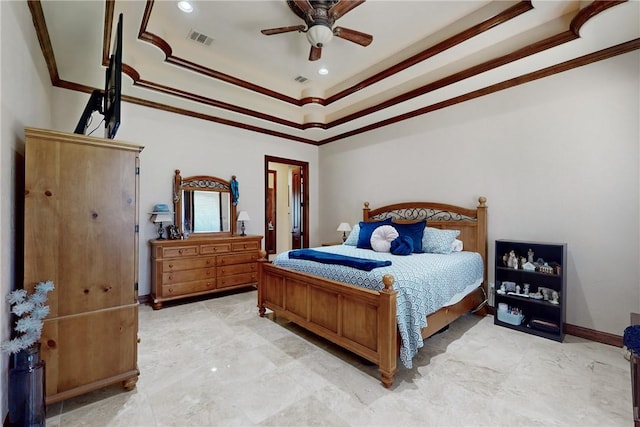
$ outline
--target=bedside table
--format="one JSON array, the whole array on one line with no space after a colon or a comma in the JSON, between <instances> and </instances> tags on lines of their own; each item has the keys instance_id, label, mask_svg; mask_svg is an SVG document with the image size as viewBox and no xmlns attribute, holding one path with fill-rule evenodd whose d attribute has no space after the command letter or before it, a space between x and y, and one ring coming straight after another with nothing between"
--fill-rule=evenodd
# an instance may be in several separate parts
<instances>
[{"instance_id":1,"label":"bedside table","mask_svg":"<svg viewBox=\"0 0 640 427\"><path fill-rule=\"evenodd\" d=\"M342 245L343 242L325 242L327 243L322 243L321 246L327 246Z\"/></svg>"}]
</instances>

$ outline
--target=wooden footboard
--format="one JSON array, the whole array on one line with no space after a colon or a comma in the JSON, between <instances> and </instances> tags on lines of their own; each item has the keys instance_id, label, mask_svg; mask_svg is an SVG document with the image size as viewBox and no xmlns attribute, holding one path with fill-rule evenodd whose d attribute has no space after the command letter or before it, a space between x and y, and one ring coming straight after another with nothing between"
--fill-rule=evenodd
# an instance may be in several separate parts
<instances>
[{"instance_id":1,"label":"wooden footboard","mask_svg":"<svg viewBox=\"0 0 640 427\"><path fill-rule=\"evenodd\" d=\"M391 387L397 368L397 360L399 352L399 340L396 317L397 303L397 291L393 289L393 277L389 275L383 277L384 289L379 292L272 265L265 258L266 254L263 250L259 266L258 301L259 312L261 316L269 309L308 330L378 365L382 383L387 387ZM458 230L465 250L476 252L482 256L484 267L484 284L456 304L442 308L427 317L428 327L422 329L422 337L426 339L464 314L483 307L486 301L487 253L487 213L486 198L480 196L476 210L441 203L421 202L398 203L371 210L366 202L363 211L363 221L379 220L389 218L397 222L427 221L427 226L436 228Z\"/></svg>"},{"instance_id":2,"label":"wooden footboard","mask_svg":"<svg viewBox=\"0 0 640 427\"><path fill-rule=\"evenodd\" d=\"M274 266L263 258L260 263L259 271L258 300L259 313L263 317L266 309L270 309L277 315L281 315L308 330L378 365L382 383L387 387L391 386L397 367L398 342L396 317L397 293L392 287L393 278L390 274L383 277L384 289L378 292L323 278Z\"/></svg>"}]
</instances>

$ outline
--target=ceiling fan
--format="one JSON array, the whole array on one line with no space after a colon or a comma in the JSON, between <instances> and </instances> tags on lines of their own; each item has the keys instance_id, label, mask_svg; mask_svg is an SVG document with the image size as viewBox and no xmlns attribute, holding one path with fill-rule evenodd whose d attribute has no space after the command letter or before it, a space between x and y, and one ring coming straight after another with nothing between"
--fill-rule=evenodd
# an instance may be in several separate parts
<instances>
[{"instance_id":1,"label":"ceiling fan","mask_svg":"<svg viewBox=\"0 0 640 427\"><path fill-rule=\"evenodd\" d=\"M373 41L373 36L354 30L338 26L333 27L335 21L365 1L364 0L287 0L287 4L296 15L303 19L306 25L289 26L261 30L262 34L271 35L296 31L305 33L311 46L309 60L314 61L320 59L322 48L332 40L333 36L341 38L366 47Z\"/></svg>"}]
</instances>

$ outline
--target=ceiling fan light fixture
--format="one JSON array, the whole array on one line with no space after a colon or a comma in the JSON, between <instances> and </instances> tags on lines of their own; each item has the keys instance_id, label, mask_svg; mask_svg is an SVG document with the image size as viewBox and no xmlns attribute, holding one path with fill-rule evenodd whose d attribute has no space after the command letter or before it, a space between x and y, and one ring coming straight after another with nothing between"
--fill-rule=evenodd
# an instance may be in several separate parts
<instances>
[{"instance_id":1,"label":"ceiling fan light fixture","mask_svg":"<svg viewBox=\"0 0 640 427\"><path fill-rule=\"evenodd\" d=\"M333 37L333 32L331 28L325 25L321 24L317 24L310 27L307 31L306 35L308 40L312 46L316 47L321 48L331 41Z\"/></svg>"}]
</instances>

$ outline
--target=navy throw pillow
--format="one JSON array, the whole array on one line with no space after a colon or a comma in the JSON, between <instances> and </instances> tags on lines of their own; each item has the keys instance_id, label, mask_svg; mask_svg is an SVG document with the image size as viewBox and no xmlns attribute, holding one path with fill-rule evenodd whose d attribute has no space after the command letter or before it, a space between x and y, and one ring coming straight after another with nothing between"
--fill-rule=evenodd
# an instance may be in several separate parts
<instances>
[{"instance_id":1,"label":"navy throw pillow","mask_svg":"<svg viewBox=\"0 0 640 427\"><path fill-rule=\"evenodd\" d=\"M390 252L395 255L410 255L413 251L413 240L408 236L402 236L402 235L391 241Z\"/></svg>"},{"instance_id":2,"label":"navy throw pillow","mask_svg":"<svg viewBox=\"0 0 640 427\"><path fill-rule=\"evenodd\" d=\"M398 232L400 237L407 236L411 238L413 245L413 253L423 253L422 245L422 241L423 235L425 228L426 224L425 220L420 222L403 224L392 224Z\"/></svg>"},{"instance_id":3,"label":"navy throw pillow","mask_svg":"<svg viewBox=\"0 0 640 427\"><path fill-rule=\"evenodd\" d=\"M357 248L372 249L370 241L373 231L378 227L382 225L392 225L392 219L391 218L381 221L367 222L361 221L359 224L360 230L357 244Z\"/></svg>"}]
</instances>

